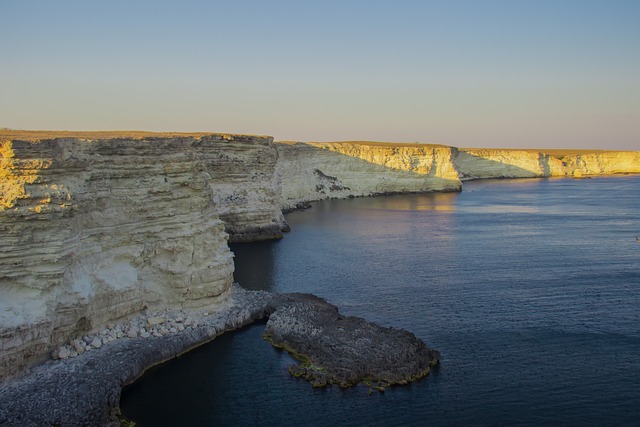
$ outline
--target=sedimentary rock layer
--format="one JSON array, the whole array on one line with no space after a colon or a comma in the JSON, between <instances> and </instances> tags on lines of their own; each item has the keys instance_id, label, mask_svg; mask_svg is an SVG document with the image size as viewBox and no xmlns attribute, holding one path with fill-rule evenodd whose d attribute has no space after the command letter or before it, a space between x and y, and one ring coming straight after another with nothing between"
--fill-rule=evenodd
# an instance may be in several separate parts
<instances>
[{"instance_id":1,"label":"sedimentary rock layer","mask_svg":"<svg viewBox=\"0 0 640 427\"><path fill-rule=\"evenodd\" d=\"M74 336L99 328L109 321L126 317L148 307L198 307L214 303L232 285L233 263L225 229L237 240L252 240L279 235L284 224L272 183L276 158L270 137L213 135L154 137L113 137L106 135L104 139L59 138L5 139L0 146L0 229L2 236L0 255L0 377L8 376L45 355L52 348Z\"/></svg>"},{"instance_id":2,"label":"sedimentary rock layer","mask_svg":"<svg viewBox=\"0 0 640 427\"><path fill-rule=\"evenodd\" d=\"M564 176L577 177L599 175L609 175L625 173L640 173L640 151L567 150L524 150L502 149L456 149L452 160L462 180L504 178L560 177Z\"/></svg>"}]
</instances>

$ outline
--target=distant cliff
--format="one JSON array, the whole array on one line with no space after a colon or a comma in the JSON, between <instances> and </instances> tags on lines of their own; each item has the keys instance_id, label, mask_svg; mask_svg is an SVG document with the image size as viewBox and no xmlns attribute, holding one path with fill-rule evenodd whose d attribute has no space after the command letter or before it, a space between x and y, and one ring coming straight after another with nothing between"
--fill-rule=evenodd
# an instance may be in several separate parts
<instances>
[{"instance_id":1,"label":"distant cliff","mask_svg":"<svg viewBox=\"0 0 640 427\"><path fill-rule=\"evenodd\" d=\"M194 308L215 305L225 297L233 281L233 259L227 243L279 238L287 228L282 211L306 202L328 198L395 193L461 190L461 181L472 179L584 175L640 172L640 152L550 152L530 150L480 150L431 145L358 142L326 143L274 143L271 137L217 134L159 134L139 132L22 132L0 131L0 226L2 241L0 248L0 378L10 376L45 356L51 349L70 339L102 328L108 322L126 318L146 308Z\"/></svg>"},{"instance_id":2,"label":"distant cliff","mask_svg":"<svg viewBox=\"0 0 640 427\"><path fill-rule=\"evenodd\" d=\"M279 156L276 169L283 208L290 208L301 202L313 201L329 198L343 198L351 196L437 191L461 191L461 184L453 162L453 148L445 146L409 144L385 144L365 142L341 142L339 143L279 143L275 145Z\"/></svg>"},{"instance_id":3,"label":"distant cliff","mask_svg":"<svg viewBox=\"0 0 640 427\"><path fill-rule=\"evenodd\" d=\"M461 180L503 178L555 177L562 176L577 177L599 175L608 175L626 173L640 173L640 151L570 150L526 150L504 149L457 149L453 160Z\"/></svg>"}]
</instances>

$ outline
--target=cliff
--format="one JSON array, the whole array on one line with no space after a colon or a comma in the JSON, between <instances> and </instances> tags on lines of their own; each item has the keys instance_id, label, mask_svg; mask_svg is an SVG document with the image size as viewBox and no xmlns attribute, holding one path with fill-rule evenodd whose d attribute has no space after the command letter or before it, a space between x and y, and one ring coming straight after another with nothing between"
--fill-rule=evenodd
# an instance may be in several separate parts
<instances>
[{"instance_id":1,"label":"cliff","mask_svg":"<svg viewBox=\"0 0 640 427\"><path fill-rule=\"evenodd\" d=\"M276 147L279 155L276 170L282 198L282 204L285 209L295 207L298 203L333 198L382 194L439 191L460 191L461 184L453 162L453 149L447 146L412 144L389 144L366 142L339 142L337 143L278 143Z\"/></svg>"},{"instance_id":2,"label":"cliff","mask_svg":"<svg viewBox=\"0 0 640 427\"><path fill-rule=\"evenodd\" d=\"M640 152L636 151L573 150L525 150L503 149L457 149L453 161L462 181L463 180L502 178L522 178L567 176L576 177L599 175L609 175L625 173L640 173Z\"/></svg>"},{"instance_id":3,"label":"cliff","mask_svg":"<svg viewBox=\"0 0 640 427\"><path fill-rule=\"evenodd\" d=\"M270 137L215 135L94 134L57 137L31 133L1 142L0 187L0 229L2 233L0 256L0 369L4 377L43 357L48 351L71 338L100 328L108 322L129 316L148 307L201 307L216 303L232 285L233 259L227 244L228 232L236 241L278 237L284 224L272 183L276 158Z\"/></svg>"},{"instance_id":4,"label":"cliff","mask_svg":"<svg viewBox=\"0 0 640 427\"><path fill-rule=\"evenodd\" d=\"M145 309L178 308L188 309L215 305L226 298L233 279L233 258L226 242L279 238L287 228L282 211L313 200L380 194L435 191L459 191L463 179L585 175L640 172L640 152L590 152L463 149L434 145L357 142L325 143L274 143L272 137L199 133L92 132L54 132L0 131L0 226L2 241L0 248L0 380L41 359L53 349L72 338L98 331L110 322L128 318Z\"/></svg>"}]
</instances>

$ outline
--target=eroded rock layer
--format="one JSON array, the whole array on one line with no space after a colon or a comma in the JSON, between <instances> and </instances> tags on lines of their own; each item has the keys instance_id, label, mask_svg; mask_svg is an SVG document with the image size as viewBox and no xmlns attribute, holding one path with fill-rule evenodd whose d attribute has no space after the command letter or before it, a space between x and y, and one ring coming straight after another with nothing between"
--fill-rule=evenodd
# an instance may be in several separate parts
<instances>
[{"instance_id":1,"label":"eroded rock layer","mask_svg":"<svg viewBox=\"0 0 640 427\"><path fill-rule=\"evenodd\" d=\"M276 157L271 138L227 135L161 137L111 137L94 139L66 138L7 140L1 143L0 186L0 229L3 237L0 252L0 370L5 377L42 357L52 348L72 337L100 327L108 321L128 316L147 307L198 307L215 303L232 285L233 261L224 227L238 240L258 240L265 232L268 237L277 236L284 224L272 183Z\"/></svg>"},{"instance_id":2,"label":"eroded rock layer","mask_svg":"<svg viewBox=\"0 0 640 427\"><path fill-rule=\"evenodd\" d=\"M119 405L121 389L134 381L149 367L175 357L214 338L218 335L251 323L268 315L280 298L276 295L259 291L247 291L234 285L207 316L200 315L198 325L192 325L180 332L160 337L142 337L118 339L90 352L85 352L77 357L60 360L50 360L33 368L31 372L0 387L0 426L110 426L121 425L115 416Z\"/></svg>"}]
</instances>

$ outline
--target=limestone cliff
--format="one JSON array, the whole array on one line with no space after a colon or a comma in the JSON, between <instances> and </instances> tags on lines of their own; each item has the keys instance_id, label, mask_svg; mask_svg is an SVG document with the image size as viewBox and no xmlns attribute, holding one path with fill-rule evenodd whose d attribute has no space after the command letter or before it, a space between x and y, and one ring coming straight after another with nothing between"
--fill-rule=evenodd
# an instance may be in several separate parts
<instances>
[{"instance_id":1,"label":"limestone cliff","mask_svg":"<svg viewBox=\"0 0 640 427\"><path fill-rule=\"evenodd\" d=\"M224 143L215 145L215 156L207 162L208 184L212 192L214 208L223 222L230 242L244 242L278 238L282 237L282 231L288 229L281 211L275 172L277 157L272 138L242 137L227 137Z\"/></svg>"},{"instance_id":2,"label":"limestone cliff","mask_svg":"<svg viewBox=\"0 0 640 427\"><path fill-rule=\"evenodd\" d=\"M322 199L381 194L438 191L459 191L462 187L452 160L453 148L444 146L411 144L386 144L366 142L341 142L339 143L277 143L279 158L276 169L284 208L289 209L301 202L313 201Z\"/></svg>"},{"instance_id":3,"label":"limestone cliff","mask_svg":"<svg viewBox=\"0 0 640 427\"><path fill-rule=\"evenodd\" d=\"M280 209L290 209L308 201L374 194L461 190L461 180L474 179L640 173L640 152L555 151L458 149L446 146L360 142L322 143L274 143L271 137L216 134L158 134L139 132L0 132L0 379L44 357L50 350L73 337L100 329L108 322L131 316L147 307L191 308L215 304L225 298L233 280L233 259L226 241L250 241L280 237L287 227Z\"/></svg>"},{"instance_id":4,"label":"limestone cliff","mask_svg":"<svg viewBox=\"0 0 640 427\"><path fill-rule=\"evenodd\" d=\"M0 227L2 238L0 253L0 368L3 377L41 357L53 347L72 337L100 327L109 321L128 316L146 307L197 307L210 304L221 298L232 283L233 263L224 228L238 240L278 236L284 224L272 183L276 158L271 138L227 135L119 136L94 134L92 140L74 136L46 138L36 134L24 139L5 139L0 145Z\"/></svg>"},{"instance_id":5,"label":"limestone cliff","mask_svg":"<svg viewBox=\"0 0 640 427\"><path fill-rule=\"evenodd\" d=\"M565 176L578 177L593 175L608 175L624 173L640 173L640 152L636 151L572 150L524 150L502 149L457 149L454 158L454 164L462 180L501 178L523 178Z\"/></svg>"}]
</instances>

